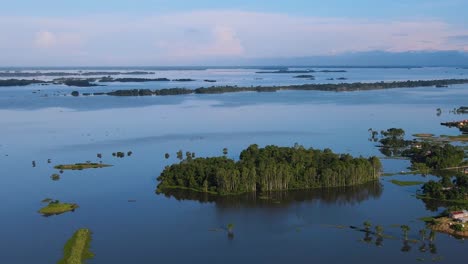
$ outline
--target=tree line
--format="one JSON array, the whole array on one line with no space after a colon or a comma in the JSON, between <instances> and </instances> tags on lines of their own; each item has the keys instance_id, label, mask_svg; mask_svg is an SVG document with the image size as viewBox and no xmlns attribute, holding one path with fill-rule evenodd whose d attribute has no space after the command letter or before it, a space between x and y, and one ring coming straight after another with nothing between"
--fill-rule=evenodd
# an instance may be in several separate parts
<instances>
[{"instance_id":1,"label":"tree line","mask_svg":"<svg viewBox=\"0 0 468 264\"><path fill-rule=\"evenodd\" d=\"M330 149L320 150L311 148L307 149L297 144L293 147L280 147L271 145L260 149L255 143L241 152L239 161L235 161L226 157L194 158L190 156L178 163L166 167L158 178L158 191L162 191L167 188L180 188L219 194L237 194L247 192L263 192L283 190L334 187L341 187L358 185L378 179L382 168L380 161L377 157L365 158L361 157L355 158L348 154L335 154Z\"/></svg>"}]
</instances>

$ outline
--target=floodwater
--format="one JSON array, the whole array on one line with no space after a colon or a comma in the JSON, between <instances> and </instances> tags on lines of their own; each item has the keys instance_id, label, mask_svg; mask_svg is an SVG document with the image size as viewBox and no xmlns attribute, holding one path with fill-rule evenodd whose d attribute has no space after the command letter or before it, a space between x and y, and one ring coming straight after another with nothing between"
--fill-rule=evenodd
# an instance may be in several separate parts
<instances>
[{"instance_id":1,"label":"floodwater","mask_svg":"<svg viewBox=\"0 0 468 264\"><path fill-rule=\"evenodd\" d=\"M336 82L325 79L344 77L350 82L467 78L468 70L452 68L348 69L346 73L314 73L315 81L293 78L296 74L256 74L257 69L196 69L195 70L157 69L155 75L134 76L148 78L193 78L193 82L108 83L104 86L84 88L55 85L0 88L0 263L56 263L62 256L63 246L78 228L86 227L94 231L90 249L96 254L88 263L335 263L378 263L463 262L468 256L464 241L438 233L429 250L429 241L404 244L400 225L410 225L409 238L419 239L419 230L425 226L418 218L433 215L444 209L428 205L413 196L420 186L400 187L388 182L392 179L426 181L422 176L405 176L383 177L380 181L352 188L281 192L265 197L259 194L219 197L180 191L156 195L157 177L164 167L177 161L175 153L179 150L195 152L197 157L222 155L222 148L229 148L229 157L237 159L240 152L250 144L292 146L296 142L307 147L330 148L334 151L364 156L381 155L373 142L368 141L370 127L378 131L392 127L405 128L408 137L415 133L458 135L458 130L440 126L440 122L467 118L451 114L450 110L468 104L468 85L454 85L447 88L405 88L359 92L283 91L272 93L255 93L251 92L213 95L187 95L155 97L68 96L72 91L93 92L140 88L198 87L216 85L277 85ZM59 181L51 181L50 175L57 172L53 165L89 161L98 162L97 153L101 153L103 163L115 165L109 168L63 172ZM80 207L74 212L45 218L38 214L43 198L78 203ZM366 220L384 227L385 238L377 243L377 238L348 226L361 227ZM405 171L409 161L383 159L384 172ZM115 158L111 153L133 151L131 157ZM229 238L225 229L229 223L234 224L234 236ZM205 83L203 79L214 79L217 83ZM172 155L168 160L163 157L166 151ZM442 109L442 115L437 115L437 108Z\"/></svg>"}]
</instances>

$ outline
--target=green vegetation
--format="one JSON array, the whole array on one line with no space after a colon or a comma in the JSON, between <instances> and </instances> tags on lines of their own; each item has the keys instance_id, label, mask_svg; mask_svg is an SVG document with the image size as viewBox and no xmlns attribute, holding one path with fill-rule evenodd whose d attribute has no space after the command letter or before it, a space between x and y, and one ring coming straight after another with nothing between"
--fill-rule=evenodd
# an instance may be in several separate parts
<instances>
[{"instance_id":1,"label":"green vegetation","mask_svg":"<svg viewBox=\"0 0 468 264\"><path fill-rule=\"evenodd\" d=\"M389 156L401 156L403 151L411 144L411 141L405 140L405 131L400 128L392 128L380 132L382 139L379 141L381 144L380 150L384 155Z\"/></svg>"},{"instance_id":2,"label":"green vegetation","mask_svg":"<svg viewBox=\"0 0 468 264\"><path fill-rule=\"evenodd\" d=\"M422 184L425 182L417 181L403 181L395 180L391 180L390 182L396 185L401 186L413 186Z\"/></svg>"},{"instance_id":3,"label":"green vegetation","mask_svg":"<svg viewBox=\"0 0 468 264\"><path fill-rule=\"evenodd\" d=\"M445 233L453 235L459 237L464 237L464 238L468 237L468 227L463 225L456 221L455 221L448 217L439 217L432 222L428 224L432 231L436 231Z\"/></svg>"},{"instance_id":4,"label":"green vegetation","mask_svg":"<svg viewBox=\"0 0 468 264\"><path fill-rule=\"evenodd\" d=\"M58 165L54 166L55 169L64 170L79 170L95 168L101 168L113 166L111 165L103 164L99 163L75 163L77 164L72 164Z\"/></svg>"},{"instance_id":5,"label":"green vegetation","mask_svg":"<svg viewBox=\"0 0 468 264\"><path fill-rule=\"evenodd\" d=\"M55 173L51 175L51 179L54 181L56 181L60 180L60 175Z\"/></svg>"},{"instance_id":6,"label":"green vegetation","mask_svg":"<svg viewBox=\"0 0 468 264\"><path fill-rule=\"evenodd\" d=\"M453 136L446 136L444 135L440 137L443 139L448 139L450 141L457 141L464 142L468 141L468 134L461 134L463 135Z\"/></svg>"},{"instance_id":7,"label":"green vegetation","mask_svg":"<svg viewBox=\"0 0 468 264\"><path fill-rule=\"evenodd\" d=\"M93 258L94 254L90 251L91 235L91 231L85 228L77 230L74 234L67 242L64 247L63 251L64 255L62 259L57 264L81 264L86 262L86 260Z\"/></svg>"},{"instance_id":8,"label":"green vegetation","mask_svg":"<svg viewBox=\"0 0 468 264\"><path fill-rule=\"evenodd\" d=\"M423 185L422 190L423 196L420 198L428 198L445 201L449 201L461 203L468 203L468 175L457 175L453 181L450 176L444 176L437 182L432 180L428 182Z\"/></svg>"},{"instance_id":9,"label":"green vegetation","mask_svg":"<svg viewBox=\"0 0 468 264\"><path fill-rule=\"evenodd\" d=\"M296 74L303 73L313 73L317 72L328 73L341 73L348 72L345 70L320 70L318 71L309 69L305 70L295 70L283 69L279 69L281 70L269 71L260 71L255 73L259 74L272 73L277 74L296 73Z\"/></svg>"},{"instance_id":10,"label":"green vegetation","mask_svg":"<svg viewBox=\"0 0 468 264\"><path fill-rule=\"evenodd\" d=\"M437 144L426 142L420 142L417 147L413 147L407 150L402 154L405 156L410 157L413 164L418 163L423 163L429 168L438 170L453 167L459 166L463 162L464 158L464 152L462 148L448 144Z\"/></svg>"},{"instance_id":11,"label":"green vegetation","mask_svg":"<svg viewBox=\"0 0 468 264\"><path fill-rule=\"evenodd\" d=\"M405 130L398 128L392 128L381 132L382 138L379 142L381 143L380 149L383 154L387 156L401 156L411 158L412 168L419 171L423 174L427 174L431 170L439 170L458 166L464 161L464 150L460 147L455 146L441 142L436 142L422 141L424 142L405 140Z\"/></svg>"},{"instance_id":12,"label":"green vegetation","mask_svg":"<svg viewBox=\"0 0 468 264\"><path fill-rule=\"evenodd\" d=\"M60 77L73 76L94 76L103 75L107 76L114 75L136 75L155 74L155 72L141 71L119 72L104 71L78 72L46 72L36 71L32 72L14 71L5 71L0 73L0 77L29 77L52 76Z\"/></svg>"},{"instance_id":13,"label":"green vegetation","mask_svg":"<svg viewBox=\"0 0 468 264\"><path fill-rule=\"evenodd\" d=\"M64 203L60 203L59 199L54 201L50 201L48 205L40 209L39 212L45 216L57 215L60 214L75 210L79 206L76 204Z\"/></svg>"},{"instance_id":14,"label":"green vegetation","mask_svg":"<svg viewBox=\"0 0 468 264\"><path fill-rule=\"evenodd\" d=\"M312 79L316 78L312 75L304 74L306 75L298 75L293 77L296 78L304 78L308 79Z\"/></svg>"},{"instance_id":15,"label":"green vegetation","mask_svg":"<svg viewBox=\"0 0 468 264\"><path fill-rule=\"evenodd\" d=\"M462 106L457 109L455 109L455 112L458 114L468 114L468 107L464 106Z\"/></svg>"},{"instance_id":16,"label":"green vegetation","mask_svg":"<svg viewBox=\"0 0 468 264\"><path fill-rule=\"evenodd\" d=\"M171 81L180 82L187 82L196 81L193 79L186 78L183 78L179 79L175 79Z\"/></svg>"},{"instance_id":17,"label":"green vegetation","mask_svg":"<svg viewBox=\"0 0 468 264\"><path fill-rule=\"evenodd\" d=\"M96 84L90 82L96 81L93 79L83 79L67 78L69 79L57 80L59 79L54 80L54 83L60 83L69 86L84 87L99 86Z\"/></svg>"},{"instance_id":18,"label":"green vegetation","mask_svg":"<svg viewBox=\"0 0 468 264\"><path fill-rule=\"evenodd\" d=\"M16 79L8 79L6 80L0 80L0 87L5 86L26 86L32 84L41 84L48 83L45 81L38 80L32 79L34 80Z\"/></svg>"},{"instance_id":19,"label":"green vegetation","mask_svg":"<svg viewBox=\"0 0 468 264\"><path fill-rule=\"evenodd\" d=\"M441 125L449 127L455 127L459 129L462 133L467 134L468 134L468 120L462 120L460 121L456 121L441 123Z\"/></svg>"},{"instance_id":20,"label":"green vegetation","mask_svg":"<svg viewBox=\"0 0 468 264\"><path fill-rule=\"evenodd\" d=\"M367 159L362 157L354 158L348 154L335 154L329 149L321 150L307 149L297 144L293 147L286 147L268 146L260 149L257 145L252 145L242 152L237 162L224 156L220 157L187 159L173 165L166 167L159 177L158 193L167 188L186 188L202 192L207 192L223 195L259 191L265 191L318 188L327 187L341 187L357 185L378 179L381 169L381 162L376 156Z\"/></svg>"},{"instance_id":21,"label":"green vegetation","mask_svg":"<svg viewBox=\"0 0 468 264\"><path fill-rule=\"evenodd\" d=\"M115 96L139 96L162 95L200 94L217 94L239 92L274 92L283 90L304 91L333 91L337 92L344 91L352 91L375 90L382 89L423 87L434 86L439 83L450 84L461 84L468 83L468 79L444 79L442 80L416 81L401 81L387 82L365 83L351 83L329 84L311 84L282 86L262 86L252 87L224 86L215 86L202 88L198 88L193 90L184 88L176 88L157 90L143 89L121 90L106 93L104 94ZM346 78L337 78L340 80L344 80Z\"/></svg>"},{"instance_id":22,"label":"green vegetation","mask_svg":"<svg viewBox=\"0 0 468 264\"><path fill-rule=\"evenodd\" d=\"M165 78L156 78L152 79L144 78L114 78L116 79L109 77L104 77L100 79L99 82L136 82L155 82L166 81L170 81L169 79Z\"/></svg>"},{"instance_id":23,"label":"green vegetation","mask_svg":"<svg viewBox=\"0 0 468 264\"><path fill-rule=\"evenodd\" d=\"M427 138L434 137L434 134L426 133L416 133L418 134L413 134L414 138L415 137Z\"/></svg>"}]
</instances>

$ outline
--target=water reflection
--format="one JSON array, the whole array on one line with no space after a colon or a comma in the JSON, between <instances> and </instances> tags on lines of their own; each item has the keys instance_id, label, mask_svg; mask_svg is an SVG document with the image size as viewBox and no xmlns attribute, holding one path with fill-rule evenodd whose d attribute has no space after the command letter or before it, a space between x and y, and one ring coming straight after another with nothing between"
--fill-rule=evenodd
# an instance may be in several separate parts
<instances>
[{"instance_id":1,"label":"water reflection","mask_svg":"<svg viewBox=\"0 0 468 264\"><path fill-rule=\"evenodd\" d=\"M377 181L357 186L342 188L331 188L307 190L282 191L266 193L248 193L240 195L226 196L220 196L186 190L176 190L174 189L166 190L161 194L169 198L174 198L180 201L187 200L197 201L203 203L214 203L219 207L285 207L293 203L316 200L324 203L345 205L346 204L356 204L371 198L375 199L381 196L383 188L379 182Z\"/></svg>"}]
</instances>

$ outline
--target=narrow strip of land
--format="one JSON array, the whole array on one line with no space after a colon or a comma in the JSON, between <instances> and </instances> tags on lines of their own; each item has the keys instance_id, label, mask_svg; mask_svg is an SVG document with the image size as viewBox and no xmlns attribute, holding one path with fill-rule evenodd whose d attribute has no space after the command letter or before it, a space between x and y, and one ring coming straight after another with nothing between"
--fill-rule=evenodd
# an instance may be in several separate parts
<instances>
[{"instance_id":1,"label":"narrow strip of land","mask_svg":"<svg viewBox=\"0 0 468 264\"><path fill-rule=\"evenodd\" d=\"M294 91L330 91L334 92L357 91L378 90L382 89L403 88L429 87L434 86L443 86L468 83L468 79L443 79L439 80L429 80L407 81L382 82L366 83L357 82L353 83L325 84L311 84L280 86L259 86L255 87L221 86L204 87L195 89L179 88L161 89L159 90L143 89L119 90L106 93L103 94L114 96L140 96L163 95L199 94L216 94L240 92L270 92L285 91L289 90Z\"/></svg>"}]
</instances>

